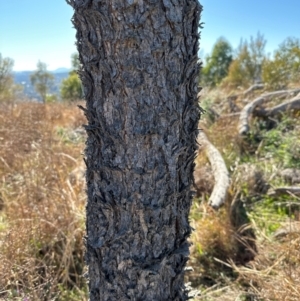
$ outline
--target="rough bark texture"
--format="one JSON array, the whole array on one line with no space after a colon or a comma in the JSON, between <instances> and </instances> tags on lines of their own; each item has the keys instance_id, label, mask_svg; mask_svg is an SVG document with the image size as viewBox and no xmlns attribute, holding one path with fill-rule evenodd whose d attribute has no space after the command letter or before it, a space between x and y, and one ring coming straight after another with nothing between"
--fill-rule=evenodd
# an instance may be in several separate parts
<instances>
[{"instance_id":1,"label":"rough bark texture","mask_svg":"<svg viewBox=\"0 0 300 301\"><path fill-rule=\"evenodd\" d=\"M191 231L188 220L192 197L191 187L196 147L197 128L200 112L197 101L199 65L197 56L199 35L198 31L201 5L195 0L66 0L75 10L73 22L77 31L77 45L82 66L80 73L83 84L86 101L87 131L88 135L85 152L87 168L87 191L88 195L87 214L86 258L89 268L90 301L109 300L187 300L184 284L184 267L189 255L187 239Z\"/></svg>"},{"instance_id":2,"label":"rough bark texture","mask_svg":"<svg viewBox=\"0 0 300 301\"><path fill-rule=\"evenodd\" d=\"M198 143L203 146L207 157L210 162L213 172L215 182L213 190L211 195L209 199L209 205L215 209L219 209L223 205L225 201L227 196L227 192L230 184L229 174L225 163L222 156L219 151L215 148L213 144L212 145L203 131L198 133Z\"/></svg>"}]
</instances>

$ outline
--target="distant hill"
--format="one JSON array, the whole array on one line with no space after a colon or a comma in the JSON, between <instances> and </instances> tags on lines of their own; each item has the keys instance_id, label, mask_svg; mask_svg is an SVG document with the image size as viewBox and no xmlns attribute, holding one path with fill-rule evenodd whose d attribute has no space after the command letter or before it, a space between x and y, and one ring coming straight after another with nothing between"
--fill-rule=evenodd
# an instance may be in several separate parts
<instances>
[{"instance_id":1,"label":"distant hill","mask_svg":"<svg viewBox=\"0 0 300 301\"><path fill-rule=\"evenodd\" d=\"M39 95L35 92L34 88L31 83L30 79L30 75L34 72L32 71L19 71L13 73L15 83L22 85L24 88L24 93L27 97L31 98L40 99ZM50 91L51 94L59 94L60 87L62 80L68 77L70 69L64 68L59 68L51 72L54 76L55 77L54 82L54 84Z\"/></svg>"},{"instance_id":2,"label":"distant hill","mask_svg":"<svg viewBox=\"0 0 300 301\"><path fill-rule=\"evenodd\" d=\"M71 69L70 68L60 67L62 68L58 68L53 71L50 71L56 74L59 73L67 73L71 71Z\"/></svg>"}]
</instances>

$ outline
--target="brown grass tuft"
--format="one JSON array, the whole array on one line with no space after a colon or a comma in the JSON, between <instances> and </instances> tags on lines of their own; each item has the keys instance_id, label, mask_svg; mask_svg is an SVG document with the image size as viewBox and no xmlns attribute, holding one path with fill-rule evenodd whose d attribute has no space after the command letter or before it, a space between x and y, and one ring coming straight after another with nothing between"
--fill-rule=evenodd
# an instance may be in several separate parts
<instances>
[{"instance_id":1,"label":"brown grass tuft","mask_svg":"<svg viewBox=\"0 0 300 301\"><path fill-rule=\"evenodd\" d=\"M300 281L300 273L299 269L300 259L300 232L287 236L281 241L268 240L260 242L258 255L255 261L251 262L248 267L244 267L238 266L231 262L232 267L239 275L239 282L249 286L249 290L252 294L257 296L257 300L272 301L282 301L280 300L293 301L300 300L300 291L299 287Z\"/></svg>"},{"instance_id":2,"label":"brown grass tuft","mask_svg":"<svg viewBox=\"0 0 300 301\"><path fill-rule=\"evenodd\" d=\"M60 135L59 129L64 128L68 131L72 131L85 122L84 116L79 109L61 104L52 104L46 105L34 103L20 103L15 105L9 104L1 104L0 115L0 139L1 143L0 154L0 195L2 203L2 209L0 213L0 260L1 264L0 291L0 298L27 298L31 300L53 300L60 296L60 300L74 300L64 296L65 287L71 290L84 291L85 282L82 276L84 267L83 253L84 219L84 211L85 201L84 188L81 183L71 184L68 176L73 169L77 167L82 158L83 143L69 141ZM80 301L86 297L81 296Z\"/></svg>"}]
</instances>

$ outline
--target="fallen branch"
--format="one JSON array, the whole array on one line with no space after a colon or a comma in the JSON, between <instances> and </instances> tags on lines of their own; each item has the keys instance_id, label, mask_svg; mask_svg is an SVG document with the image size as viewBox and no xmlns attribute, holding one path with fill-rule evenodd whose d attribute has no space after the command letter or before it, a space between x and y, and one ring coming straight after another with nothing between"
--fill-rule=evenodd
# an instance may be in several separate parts
<instances>
[{"instance_id":1,"label":"fallen branch","mask_svg":"<svg viewBox=\"0 0 300 301\"><path fill-rule=\"evenodd\" d=\"M285 90L272 92L265 94L264 94L257 98L253 101L245 106L241 112L238 126L238 130L240 135L246 135L249 131L250 127L249 126L249 118L252 113L256 107L260 105L264 102L274 97L280 97L287 96L293 93L299 93L300 89L298 88L299 89L289 90Z\"/></svg>"},{"instance_id":2,"label":"fallen branch","mask_svg":"<svg viewBox=\"0 0 300 301\"><path fill-rule=\"evenodd\" d=\"M271 196L287 195L291 195L300 196L300 187L290 186L292 187L281 187L273 188L268 191L268 195Z\"/></svg>"},{"instance_id":3,"label":"fallen branch","mask_svg":"<svg viewBox=\"0 0 300 301\"><path fill-rule=\"evenodd\" d=\"M229 174L227 168L223 159L219 151L212 145L203 131L200 131L198 138L198 143L203 147L207 157L211 165L215 182L215 184L211 195L209 199L209 205L215 209L218 209L225 202L230 181L229 180Z\"/></svg>"},{"instance_id":4,"label":"fallen branch","mask_svg":"<svg viewBox=\"0 0 300 301\"><path fill-rule=\"evenodd\" d=\"M241 96L246 97L254 91L259 89L263 89L264 88L264 84L254 84L244 91L240 93L231 95L227 97L227 100L235 100Z\"/></svg>"},{"instance_id":5,"label":"fallen branch","mask_svg":"<svg viewBox=\"0 0 300 301\"><path fill-rule=\"evenodd\" d=\"M297 95L297 96L292 99L288 101L278 105L272 108L268 109L264 109L255 111L254 113L256 116L263 117L275 117L287 111L298 110L300 110L300 94Z\"/></svg>"},{"instance_id":6,"label":"fallen branch","mask_svg":"<svg viewBox=\"0 0 300 301\"><path fill-rule=\"evenodd\" d=\"M286 236L290 234L297 233L297 235L300 231L300 222L294 221L295 222L290 222L283 224L279 229L278 228L274 234L274 238L276 239L280 239L285 237Z\"/></svg>"},{"instance_id":7,"label":"fallen branch","mask_svg":"<svg viewBox=\"0 0 300 301\"><path fill-rule=\"evenodd\" d=\"M264 84L255 84L253 85L246 90L242 93L243 96L247 96L248 95L254 91L259 89L263 89L264 88Z\"/></svg>"}]
</instances>

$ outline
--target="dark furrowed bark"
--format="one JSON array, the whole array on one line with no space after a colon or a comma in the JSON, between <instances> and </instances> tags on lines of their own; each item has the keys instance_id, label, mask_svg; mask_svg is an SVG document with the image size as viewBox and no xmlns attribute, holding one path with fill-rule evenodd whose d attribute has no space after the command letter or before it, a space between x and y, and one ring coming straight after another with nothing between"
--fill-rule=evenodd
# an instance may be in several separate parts
<instances>
[{"instance_id":1,"label":"dark furrowed bark","mask_svg":"<svg viewBox=\"0 0 300 301\"><path fill-rule=\"evenodd\" d=\"M68 0L75 10L73 22L77 32L77 45L82 66L80 72L86 100L87 131L88 135L85 153L87 168L87 237L86 241L89 276L90 300L186 300L187 296L184 287L184 267L188 257L188 238L191 231L188 220L192 197L191 187L196 147L197 128L200 114L197 99L199 66L197 57L199 20L202 7L196 0Z\"/></svg>"}]
</instances>

